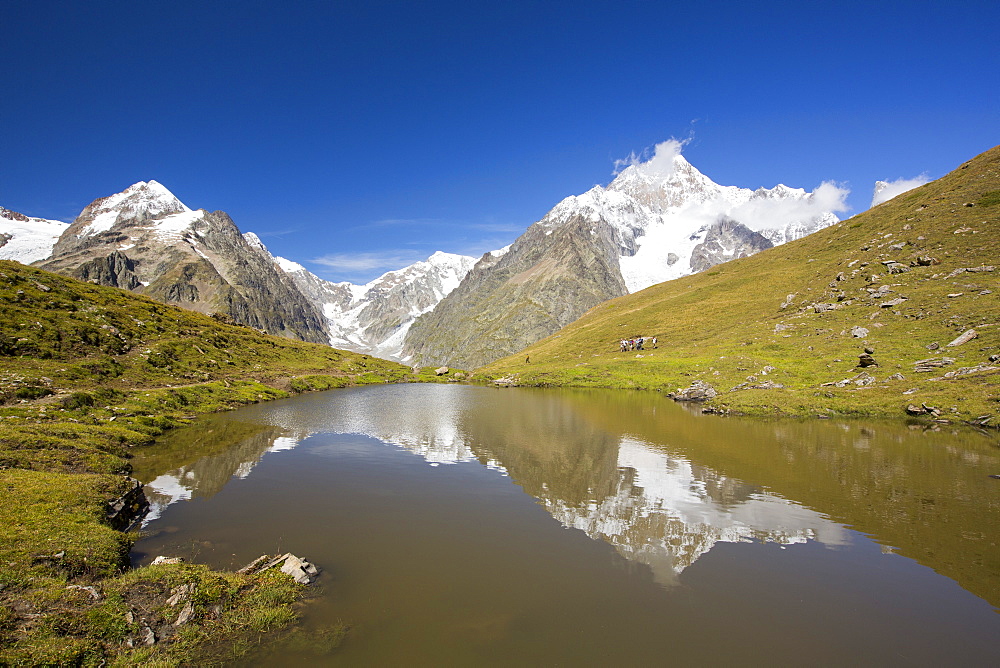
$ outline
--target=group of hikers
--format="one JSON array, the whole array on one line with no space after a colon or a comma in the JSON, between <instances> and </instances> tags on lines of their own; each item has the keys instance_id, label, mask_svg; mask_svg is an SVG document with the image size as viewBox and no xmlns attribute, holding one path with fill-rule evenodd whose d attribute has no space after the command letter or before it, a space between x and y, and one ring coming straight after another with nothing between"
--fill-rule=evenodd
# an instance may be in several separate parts
<instances>
[{"instance_id":1,"label":"group of hikers","mask_svg":"<svg viewBox=\"0 0 1000 668\"><path fill-rule=\"evenodd\" d=\"M657 348L657 337L651 337L649 338L641 337L629 339L622 339L620 342L620 352L626 352L632 350L644 350L644 345L649 345L653 348Z\"/></svg>"}]
</instances>

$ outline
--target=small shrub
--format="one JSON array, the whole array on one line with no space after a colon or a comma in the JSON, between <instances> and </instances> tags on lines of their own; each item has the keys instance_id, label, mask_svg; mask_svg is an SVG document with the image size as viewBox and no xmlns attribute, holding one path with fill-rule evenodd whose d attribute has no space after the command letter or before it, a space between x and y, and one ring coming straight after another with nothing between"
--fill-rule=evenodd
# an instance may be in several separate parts
<instances>
[{"instance_id":1,"label":"small shrub","mask_svg":"<svg viewBox=\"0 0 1000 668\"><path fill-rule=\"evenodd\" d=\"M38 386L24 386L18 388L14 393L15 398L33 400L53 394L52 390L46 387Z\"/></svg>"},{"instance_id":2,"label":"small shrub","mask_svg":"<svg viewBox=\"0 0 1000 668\"><path fill-rule=\"evenodd\" d=\"M85 392L75 392L62 400L62 406L68 410L92 406L96 403L93 395Z\"/></svg>"}]
</instances>

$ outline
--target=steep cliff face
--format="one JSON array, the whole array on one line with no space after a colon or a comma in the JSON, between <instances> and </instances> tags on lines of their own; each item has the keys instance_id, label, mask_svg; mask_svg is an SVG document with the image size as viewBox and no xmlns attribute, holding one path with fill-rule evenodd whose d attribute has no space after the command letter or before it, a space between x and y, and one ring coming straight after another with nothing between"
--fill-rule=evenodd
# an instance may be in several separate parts
<instances>
[{"instance_id":1,"label":"steep cliff face","mask_svg":"<svg viewBox=\"0 0 1000 668\"><path fill-rule=\"evenodd\" d=\"M724 216L697 234L703 236L703 240L693 248L689 264L692 272L699 272L726 261L748 256L765 249L771 248L775 245L766 237L759 233L730 218Z\"/></svg>"},{"instance_id":2,"label":"steep cliff face","mask_svg":"<svg viewBox=\"0 0 1000 668\"><path fill-rule=\"evenodd\" d=\"M432 311L416 320L404 344L404 357L415 364L448 364L462 368L474 368L520 349L572 322L584 311L609 298L626 294L627 290L617 266L620 238L606 222L575 215L552 229L535 224L502 255L486 254L461 284Z\"/></svg>"},{"instance_id":3,"label":"steep cliff face","mask_svg":"<svg viewBox=\"0 0 1000 668\"><path fill-rule=\"evenodd\" d=\"M403 346L404 359L416 364L446 364L466 368L474 368L515 352L565 326L602 301L673 279L803 236L838 221L832 210L841 205L843 192L828 183L811 193L782 185L754 190L716 184L683 159L676 144L644 163L628 166L606 187L596 186L581 195L566 198L523 234L503 257L484 257L457 289L412 325Z\"/></svg>"},{"instance_id":4,"label":"steep cliff face","mask_svg":"<svg viewBox=\"0 0 1000 668\"><path fill-rule=\"evenodd\" d=\"M51 257L38 263L39 267L101 284L139 292L162 301L205 313L219 313L268 333L319 343L328 342L325 323L315 306L298 290L292 280L247 241L226 213L189 209L158 182L139 182L121 193L96 200L66 229L53 247Z\"/></svg>"}]
</instances>

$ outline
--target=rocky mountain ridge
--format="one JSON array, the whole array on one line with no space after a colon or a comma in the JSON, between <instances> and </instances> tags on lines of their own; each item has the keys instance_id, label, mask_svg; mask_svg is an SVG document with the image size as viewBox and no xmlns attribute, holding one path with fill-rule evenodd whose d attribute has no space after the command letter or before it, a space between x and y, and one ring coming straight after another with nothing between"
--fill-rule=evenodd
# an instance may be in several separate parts
<instances>
[{"instance_id":1,"label":"rocky mountain ridge","mask_svg":"<svg viewBox=\"0 0 1000 668\"><path fill-rule=\"evenodd\" d=\"M524 233L501 258L483 258L466 277L461 285L412 325L403 345L403 358L417 364L445 364L473 369L515 352L562 328L599 303L795 239L839 221L833 210L842 210L845 192L828 183L811 192L782 185L754 190L715 184L680 155L680 144L667 142L649 161L628 166L606 187L596 186L582 195L567 197Z\"/></svg>"},{"instance_id":2,"label":"rocky mountain ridge","mask_svg":"<svg viewBox=\"0 0 1000 668\"><path fill-rule=\"evenodd\" d=\"M139 182L120 193L95 200L67 227L53 247L51 256L36 264L45 269L108 286L138 292L170 304L222 317L277 335L326 344L328 336L324 321L316 307L303 296L289 278L248 243L227 213L190 209L158 182Z\"/></svg>"},{"instance_id":3,"label":"rocky mountain ridge","mask_svg":"<svg viewBox=\"0 0 1000 668\"><path fill-rule=\"evenodd\" d=\"M356 285L348 282L334 283L319 278L297 263L278 257L273 259L293 280L301 292L321 309L330 333L329 343L336 347L370 354L395 361L403 360L402 345L405 336L416 317L431 310L460 283L476 262L475 258L438 251L422 261L396 271L391 271L364 285Z\"/></svg>"}]
</instances>

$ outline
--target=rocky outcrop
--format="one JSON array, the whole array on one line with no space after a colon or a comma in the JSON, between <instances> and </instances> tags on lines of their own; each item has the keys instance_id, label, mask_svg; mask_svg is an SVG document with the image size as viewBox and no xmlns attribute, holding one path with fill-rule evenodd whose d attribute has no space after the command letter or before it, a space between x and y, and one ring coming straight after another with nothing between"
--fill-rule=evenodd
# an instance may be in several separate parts
<instances>
[{"instance_id":1,"label":"rocky outcrop","mask_svg":"<svg viewBox=\"0 0 1000 668\"><path fill-rule=\"evenodd\" d=\"M689 402L699 402L708 401L716 397L719 393L709 384L700 380L695 380L689 387L677 390L667 395L676 401Z\"/></svg>"},{"instance_id":2,"label":"rocky outcrop","mask_svg":"<svg viewBox=\"0 0 1000 668\"><path fill-rule=\"evenodd\" d=\"M703 240L691 250L690 265L692 272L699 272L726 261L751 255L774 246L772 242L763 235L728 217L722 216L714 223L705 229Z\"/></svg>"}]
</instances>

